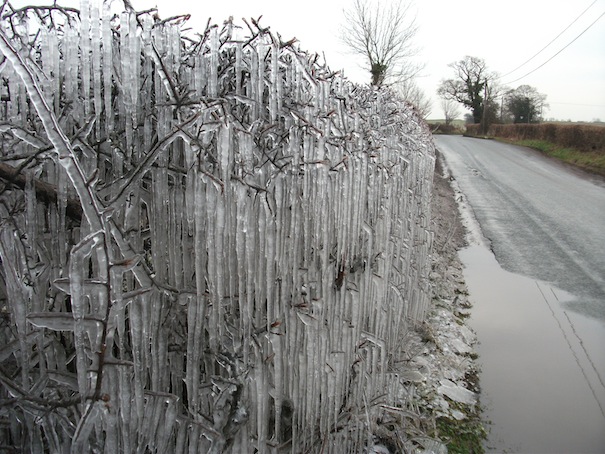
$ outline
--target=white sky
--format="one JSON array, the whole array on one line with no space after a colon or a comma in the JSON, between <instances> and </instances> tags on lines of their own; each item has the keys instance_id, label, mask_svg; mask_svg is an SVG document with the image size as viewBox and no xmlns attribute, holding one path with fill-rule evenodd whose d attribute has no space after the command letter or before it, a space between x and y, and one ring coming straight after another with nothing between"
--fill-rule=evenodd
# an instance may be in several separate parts
<instances>
[{"instance_id":1,"label":"white sky","mask_svg":"<svg viewBox=\"0 0 605 454\"><path fill-rule=\"evenodd\" d=\"M415 0L413 8L416 12L419 29L416 42L421 49L419 59L426 67L418 83L433 100L430 118L439 118L443 116L438 98L435 93L440 81L453 76L448 64L469 55L483 58L490 69L503 75L520 65L545 46L589 6L595 0L509 0L496 2L492 0ZM263 16L262 24L281 34L284 40L294 37L298 38L301 48L313 52L324 52L328 64L333 70L344 69L347 77L356 82L368 82L369 76L359 68L363 61L348 54L338 38L343 9L352 4L352 0L304 0L300 1L254 0L230 0L208 1L192 4L191 0L132 0L136 9L158 4L161 17L190 12L192 26L204 27L209 16L218 24L232 15L236 19ZM550 62L529 76L509 85L512 89L524 83L533 86L541 93L546 94L550 108L545 113L545 118L579 121L605 120L605 15L579 38ZM506 83L524 75L544 62L575 38L598 17L605 12L605 0L596 0L589 10L568 30L541 54L529 63L500 81Z\"/></svg>"},{"instance_id":2,"label":"white sky","mask_svg":"<svg viewBox=\"0 0 605 454\"><path fill-rule=\"evenodd\" d=\"M569 43L605 12L605 0L508 0L504 1L484 0L412 0L419 28L415 43L421 48L418 59L427 65L417 83L432 100L432 110L429 118L444 117L435 91L442 79L453 77L452 70L447 65L468 55L483 58L491 70L504 75L523 63L545 46L592 4L585 14L542 53L526 65L500 81L512 89L524 84L533 86L541 93L546 94L550 107L545 113L545 118L578 121L605 120L605 16L601 17L593 26L551 61L527 77L514 81L542 64ZM350 55L339 39L339 29L343 21L342 10L352 4L353 0L215 0L210 1L176 0L130 0L136 10L140 10L158 6L161 18L179 14L191 14L190 27L203 30L209 17L220 24L231 15L242 26L241 18L263 16L261 24L280 34L285 41L296 36L301 47L310 52L324 53L328 64L332 70L344 69L348 78L355 82L367 83L369 76L361 68L364 60ZM46 3L50 0L12 0L13 4ZM78 0L58 0L62 4L79 4ZM467 112L461 108L461 115ZM391 0L378 0L386 3Z\"/></svg>"}]
</instances>

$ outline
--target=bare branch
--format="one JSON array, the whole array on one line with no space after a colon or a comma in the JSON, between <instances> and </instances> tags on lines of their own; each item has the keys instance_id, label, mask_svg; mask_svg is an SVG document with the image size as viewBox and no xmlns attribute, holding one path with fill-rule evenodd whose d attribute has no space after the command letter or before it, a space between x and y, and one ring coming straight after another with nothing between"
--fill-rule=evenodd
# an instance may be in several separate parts
<instances>
[{"instance_id":1,"label":"bare branch","mask_svg":"<svg viewBox=\"0 0 605 454\"><path fill-rule=\"evenodd\" d=\"M371 81L372 85L381 85L386 82L390 83L408 80L418 74L422 67L410 60L418 51L413 42L418 29L411 11L411 3L399 0L387 7L380 4L370 4L368 0L355 0L351 9L344 11L345 22L342 29L341 38L344 44L355 54L362 56L366 61L368 69L372 76Z\"/></svg>"},{"instance_id":2,"label":"bare branch","mask_svg":"<svg viewBox=\"0 0 605 454\"><path fill-rule=\"evenodd\" d=\"M26 183L26 176L19 172L16 168L4 163L0 163L0 178L13 184L21 189L25 189ZM50 184L40 180L34 180L34 185L36 193L36 197L40 200L46 203L57 203L57 190L56 186ZM68 216L73 220L80 221L82 216L82 208L79 200L69 199L67 201L66 214Z\"/></svg>"}]
</instances>

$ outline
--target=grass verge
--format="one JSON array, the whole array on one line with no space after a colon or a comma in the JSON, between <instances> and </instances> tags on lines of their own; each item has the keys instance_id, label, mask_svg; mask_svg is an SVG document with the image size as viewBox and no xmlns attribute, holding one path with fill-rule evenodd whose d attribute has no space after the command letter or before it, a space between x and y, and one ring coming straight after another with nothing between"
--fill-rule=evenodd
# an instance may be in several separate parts
<instances>
[{"instance_id":1,"label":"grass verge","mask_svg":"<svg viewBox=\"0 0 605 454\"><path fill-rule=\"evenodd\" d=\"M447 443L448 454L484 454L483 442L487 437L487 433L484 424L476 413L469 412L466 419L460 421L443 417L437 419L436 424L436 430L440 439Z\"/></svg>"},{"instance_id":2,"label":"grass verge","mask_svg":"<svg viewBox=\"0 0 605 454\"><path fill-rule=\"evenodd\" d=\"M514 141L506 140L507 142L528 147L539 151L549 156L564 162L601 175L605 176L605 153L590 151L580 151L570 148L564 148L543 140L528 140Z\"/></svg>"},{"instance_id":3,"label":"grass verge","mask_svg":"<svg viewBox=\"0 0 605 454\"><path fill-rule=\"evenodd\" d=\"M436 418L435 434L440 440L446 444L448 450L448 454L485 454L484 444L488 436L488 431L487 427L490 422L483 419L483 410L480 403L473 406L449 401L450 407L462 412L466 418L459 420L443 416ZM480 394L478 371L474 370L467 373L465 378L470 390Z\"/></svg>"}]
</instances>

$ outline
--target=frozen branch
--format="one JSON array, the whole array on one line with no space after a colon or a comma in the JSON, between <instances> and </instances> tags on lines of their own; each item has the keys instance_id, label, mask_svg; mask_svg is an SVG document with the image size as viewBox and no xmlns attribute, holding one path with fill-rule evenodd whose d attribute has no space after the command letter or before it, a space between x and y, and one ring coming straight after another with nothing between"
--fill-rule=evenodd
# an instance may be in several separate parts
<instances>
[{"instance_id":1,"label":"frozen branch","mask_svg":"<svg viewBox=\"0 0 605 454\"><path fill-rule=\"evenodd\" d=\"M27 178L16 168L7 164L0 163L0 178L10 183L23 190L25 190ZM57 203L57 197L58 191L56 186L35 178L34 183L37 198L44 203ZM81 205L79 200L67 199L66 215L75 221L80 221L83 213Z\"/></svg>"}]
</instances>

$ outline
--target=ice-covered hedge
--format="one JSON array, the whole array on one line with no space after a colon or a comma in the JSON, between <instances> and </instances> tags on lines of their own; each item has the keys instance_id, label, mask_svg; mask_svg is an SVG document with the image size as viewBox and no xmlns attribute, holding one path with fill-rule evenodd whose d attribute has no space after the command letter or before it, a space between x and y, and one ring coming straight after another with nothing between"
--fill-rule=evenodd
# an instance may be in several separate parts
<instances>
[{"instance_id":1,"label":"ice-covered hedge","mask_svg":"<svg viewBox=\"0 0 605 454\"><path fill-rule=\"evenodd\" d=\"M199 35L181 36L180 17L164 22L152 13L125 11L115 16L106 1L102 10L84 0L80 11L56 7L14 11L3 5L0 41L0 262L0 443L33 452L266 452L270 450L359 452L372 438L372 427L385 412L405 418L408 402L403 381L393 373L409 326L423 318L428 303L429 205L434 157L429 131L409 106L387 91L356 86L258 24L210 26Z\"/></svg>"}]
</instances>

